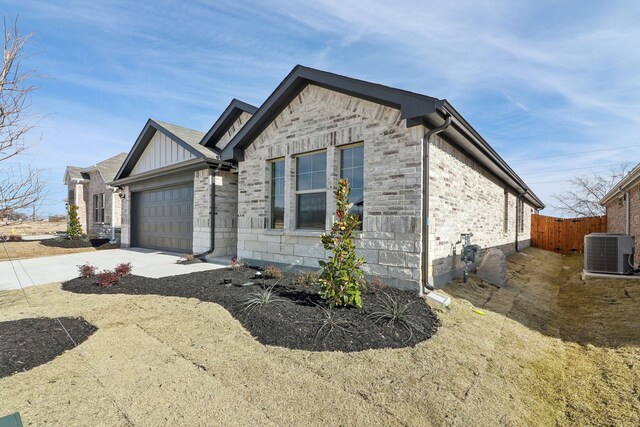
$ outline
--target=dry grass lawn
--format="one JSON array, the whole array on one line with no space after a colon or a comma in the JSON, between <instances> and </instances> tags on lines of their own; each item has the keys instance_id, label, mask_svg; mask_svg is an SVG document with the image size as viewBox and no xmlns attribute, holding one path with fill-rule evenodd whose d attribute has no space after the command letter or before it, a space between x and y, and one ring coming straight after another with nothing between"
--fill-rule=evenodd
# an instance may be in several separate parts
<instances>
[{"instance_id":1,"label":"dry grass lawn","mask_svg":"<svg viewBox=\"0 0 640 427\"><path fill-rule=\"evenodd\" d=\"M38 241L23 241L21 242L6 242L0 243L0 261L4 261L20 259L35 258L73 253L93 251L98 250L92 247L72 248L67 248L51 247L43 245Z\"/></svg>"},{"instance_id":2,"label":"dry grass lawn","mask_svg":"<svg viewBox=\"0 0 640 427\"><path fill-rule=\"evenodd\" d=\"M640 304L640 281L599 279L583 283L580 279L580 256L567 257L529 248L526 256L517 254L509 258L509 286L499 291L476 282L451 284L446 291L454 297L451 307L438 313L443 325L432 339L413 348L352 353L315 353L263 346L253 339L229 313L218 305L195 300L154 296L84 295L62 292L58 284L27 289L30 307L20 291L0 292L0 321L37 316L82 316L99 328L88 340L52 361L29 371L0 379L0 415L19 410L26 425L107 425L111 426L208 425L516 425L601 425L636 426L640 423L640 330L637 319ZM473 308L480 307L486 315L475 314Z\"/></svg>"},{"instance_id":3,"label":"dry grass lawn","mask_svg":"<svg viewBox=\"0 0 640 427\"><path fill-rule=\"evenodd\" d=\"M63 248L49 247L42 245L37 241L24 241L22 242L6 242L0 249L0 261L6 261L10 259L21 259L34 258L90 251L95 251L96 249L91 247L85 248ZM17 234L23 236L28 236L49 234L53 234L66 231L66 221L57 222L36 221L34 222L6 223L0 224L0 234L4 235Z\"/></svg>"},{"instance_id":4,"label":"dry grass lawn","mask_svg":"<svg viewBox=\"0 0 640 427\"><path fill-rule=\"evenodd\" d=\"M0 223L0 229L3 234L14 234L18 234L23 236L49 234L54 234L60 232L65 232L67 227L66 221L48 222L50 221L27 221L23 222L19 222L15 223L5 222Z\"/></svg>"}]
</instances>

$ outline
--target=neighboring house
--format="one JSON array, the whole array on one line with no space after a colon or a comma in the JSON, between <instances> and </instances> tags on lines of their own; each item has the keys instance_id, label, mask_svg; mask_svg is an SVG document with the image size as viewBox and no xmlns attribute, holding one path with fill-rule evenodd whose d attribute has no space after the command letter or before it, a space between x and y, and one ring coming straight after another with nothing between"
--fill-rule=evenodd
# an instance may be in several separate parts
<instances>
[{"instance_id":1,"label":"neighboring house","mask_svg":"<svg viewBox=\"0 0 640 427\"><path fill-rule=\"evenodd\" d=\"M472 242L485 248L498 247L508 253L530 245L530 213L545 206L471 125L447 101L300 66L296 66L259 109L234 100L209 132L204 135L189 130L190 138L180 136L177 127L150 121L140 137L112 185L122 186L126 196L123 206L123 243L184 251L236 254L249 263L318 268L318 261L329 256L320 243L320 234L330 228L335 208L333 194L339 177L347 177L352 185L353 210L364 222L355 243L367 262L365 272L401 288L422 289L420 284L441 285L462 272L460 233L473 233ZM192 229L177 230L171 217L163 214L162 227L148 228L152 215L149 191L166 192L174 188L193 189L193 202L186 192L184 218L192 218ZM166 162L148 162L140 169L145 153L154 159L162 158L162 150L173 150L184 146L193 156L188 159L165 156ZM207 246L207 235L225 242ZM156 240L147 242L146 229L152 230ZM131 238L125 237L128 218L131 222ZM152 140L164 138L162 148L153 145Z\"/></svg>"},{"instance_id":2,"label":"neighboring house","mask_svg":"<svg viewBox=\"0 0 640 427\"><path fill-rule=\"evenodd\" d=\"M78 205L78 214L82 228L85 233L114 238L119 230L121 219L121 201L116 188L105 184L113 180L128 153L122 153L89 167L84 168L73 166L67 166L63 181L68 187L67 205Z\"/></svg>"},{"instance_id":3,"label":"neighboring house","mask_svg":"<svg viewBox=\"0 0 640 427\"><path fill-rule=\"evenodd\" d=\"M614 233L626 234L635 236L635 246L636 260L640 253L640 163L607 193L600 202L606 209L607 221L607 232Z\"/></svg>"}]
</instances>

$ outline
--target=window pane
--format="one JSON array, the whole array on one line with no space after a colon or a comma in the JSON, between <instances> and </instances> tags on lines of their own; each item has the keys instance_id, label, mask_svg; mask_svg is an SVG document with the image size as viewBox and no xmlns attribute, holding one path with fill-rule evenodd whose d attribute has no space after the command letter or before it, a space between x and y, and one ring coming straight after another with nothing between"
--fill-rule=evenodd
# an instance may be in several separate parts
<instances>
[{"instance_id":1,"label":"window pane","mask_svg":"<svg viewBox=\"0 0 640 427\"><path fill-rule=\"evenodd\" d=\"M297 196L297 228L302 229L325 229L326 209L326 192L321 193L305 194L301 194Z\"/></svg>"},{"instance_id":2,"label":"window pane","mask_svg":"<svg viewBox=\"0 0 640 427\"><path fill-rule=\"evenodd\" d=\"M312 188L315 189L321 189L326 188L326 171L321 171L319 172L315 172L313 173L312 184Z\"/></svg>"},{"instance_id":3,"label":"window pane","mask_svg":"<svg viewBox=\"0 0 640 427\"><path fill-rule=\"evenodd\" d=\"M284 229L284 195L280 195L272 197L271 214L271 228L278 229Z\"/></svg>"},{"instance_id":4,"label":"window pane","mask_svg":"<svg viewBox=\"0 0 640 427\"><path fill-rule=\"evenodd\" d=\"M320 152L322 153L317 153L310 156L312 158L313 164L313 170L316 171L321 171L319 170L325 171L326 169L326 152Z\"/></svg>"},{"instance_id":5,"label":"window pane","mask_svg":"<svg viewBox=\"0 0 640 427\"><path fill-rule=\"evenodd\" d=\"M299 191L303 191L312 189L312 174L310 173L305 173L303 174L298 174L297 177L297 190Z\"/></svg>"},{"instance_id":6,"label":"window pane","mask_svg":"<svg viewBox=\"0 0 640 427\"><path fill-rule=\"evenodd\" d=\"M364 178L363 158L364 152L363 146L349 148L343 149L341 153L341 166L340 177L348 180L351 188L351 193L349 197L349 201L354 204L349 213L356 215L361 222L363 220L364 202L363 196Z\"/></svg>"},{"instance_id":7,"label":"window pane","mask_svg":"<svg viewBox=\"0 0 640 427\"><path fill-rule=\"evenodd\" d=\"M284 161L280 160L272 163L271 184L270 222L270 227L280 229L284 228Z\"/></svg>"},{"instance_id":8,"label":"window pane","mask_svg":"<svg viewBox=\"0 0 640 427\"><path fill-rule=\"evenodd\" d=\"M363 166L364 154L364 146L360 146L352 149L353 151L353 165L354 167L358 167Z\"/></svg>"},{"instance_id":9,"label":"window pane","mask_svg":"<svg viewBox=\"0 0 640 427\"><path fill-rule=\"evenodd\" d=\"M343 151L342 149L341 162L341 168L343 169L352 167L353 163L353 149L344 149Z\"/></svg>"},{"instance_id":10,"label":"window pane","mask_svg":"<svg viewBox=\"0 0 640 427\"><path fill-rule=\"evenodd\" d=\"M302 156L297 158L297 166L296 171L298 174L307 173L312 171L312 157L314 156L310 156L306 155L308 156Z\"/></svg>"},{"instance_id":11,"label":"window pane","mask_svg":"<svg viewBox=\"0 0 640 427\"><path fill-rule=\"evenodd\" d=\"M363 188L363 168L361 167L357 167L359 168L354 168L352 171L353 175L351 183L352 188Z\"/></svg>"}]
</instances>

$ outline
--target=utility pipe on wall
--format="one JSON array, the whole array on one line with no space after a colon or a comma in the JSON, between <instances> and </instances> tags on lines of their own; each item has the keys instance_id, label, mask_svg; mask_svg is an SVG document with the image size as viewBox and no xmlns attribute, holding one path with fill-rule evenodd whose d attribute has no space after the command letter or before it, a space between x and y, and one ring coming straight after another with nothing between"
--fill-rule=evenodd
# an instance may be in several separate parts
<instances>
[{"instance_id":1,"label":"utility pipe on wall","mask_svg":"<svg viewBox=\"0 0 640 427\"><path fill-rule=\"evenodd\" d=\"M422 216L423 220L422 235L422 251L421 260L422 266L423 286L420 287L420 295L423 295L425 288L432 291L435 287L429 283L428 246L429 227L430 223L429 210L429 205L430 153L430 143L431 137L445 131L451 124L451 115L445 111L445 122L440 126L430 130L425 134L422 140L423 150L423 179L422 186L423 190L422 205Z\"/></svg>"},{"instance_id":2,"label":"utility pipe on wall","mask_svg":"<svg viewBox=\"0 0 640 427\"><path fill-rule=\"evenodd\" d=\"M631 225L631 221L630 214L631 216L630 201L630 192L626 190L625 194L626 206L626 234L629 235L631 234L631 229L630 231Z\"/></svg>"}]
</instances>

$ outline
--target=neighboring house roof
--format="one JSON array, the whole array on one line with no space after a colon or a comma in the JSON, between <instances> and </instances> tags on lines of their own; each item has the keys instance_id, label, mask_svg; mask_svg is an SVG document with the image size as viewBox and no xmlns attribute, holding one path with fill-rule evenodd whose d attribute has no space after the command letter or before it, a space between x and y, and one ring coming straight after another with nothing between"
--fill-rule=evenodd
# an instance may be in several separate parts
<instances>
[{"instance_id":1,"label":"neighboring house roof","mask_svg":"<svg viewBox=\"0 0 640 427\"><path fill-rule=\"evenodd\" d=\"M234 98L215 123L205 135L200 142L200 144L211 148L219 152L219 151L215 146L215 144L220 138L238 118L243 112L253 115L259 108Z\"/></svg>"},{"instance_id":2,"label":"neighboring house roof","mask_svg":"<svg viewBox=\"0 0 640 427\"><path fill-rule=\"evenodd\" d=\"M200 144L205 134L195 130L169 123L157 120L149 119L142 130L128 155L112 181L116 186L118 181L129 176L133 169L156 132L161 132L170 138L189 152L198 160L208 160L219 161L219 155L212 150Z\"/></svg>"},{"instance_id":3,"label":"neighboring house roof","mask_svg":"<svg viewBox=\"0 0 640 427\"><path fill-rule=\"evenodd\" d=\"M89 179L89 178L88 174L84 173L83 170L84 168L79 167L75 166L67 166L64 179L65 182L68 182L68 180L82 180Z\"/></svg>"},{"instance_id":4,"label":"neighboring house roof","mask_svg":"<svg viewBox=\"0 0 640 427\"><path fill-rule=\"evenodd\" d=\"M604 206L604 205L608 203L613 199L627 191L636 185L640 184L640 162L624 177L615 185L612 188L600 201L600 204Z\"/></svg>"},{"instance_id":5,"label":"neighboring house roof","mask_svg":"<svg viewBox=\"0 0 640 427\"><path fill-rule=\"evenodd\" d=\"M538 209L542 209L546 206L467 121L447 101L408 91L343 76L315 69L297 65L287 76L220 153L220 158L224 161L234 160L241 162L244 158L244 151L254 140L272 121L307 85L312 84L328 89L395 108L401 111L401 119L405 119L408 127L424 124L430 128L441 125L446 117L452 117L451 125L440 136L449 140L496 175Z\"/></svg>"},{"instance_id":6,"label":"neighboring house roof","mask_svg":"<svg viewBox=\"0 0 640 427\"><path fill-rule=\"evenodd\" d=\"M124 162L126 158L128 153L120 153L120 154L96 164L96 167L105 182L109 182L113 180L117 172L120 168Z\"/></svg>"},{"instance_id":7,"label":"neighboring house roof","mask_svg":"<svg viewBox=\"0 0 640 427\"><path fill-rule=\"evenodd\" d=\"M110 182L114 177L116 173L123 163L128 153L121 153L115 156L88 167L67 166L64 179L64 183L68 184L70 180L90 180L90 172L97 171L101 174L104 182Z\"/></svg>"}]
</instances>

